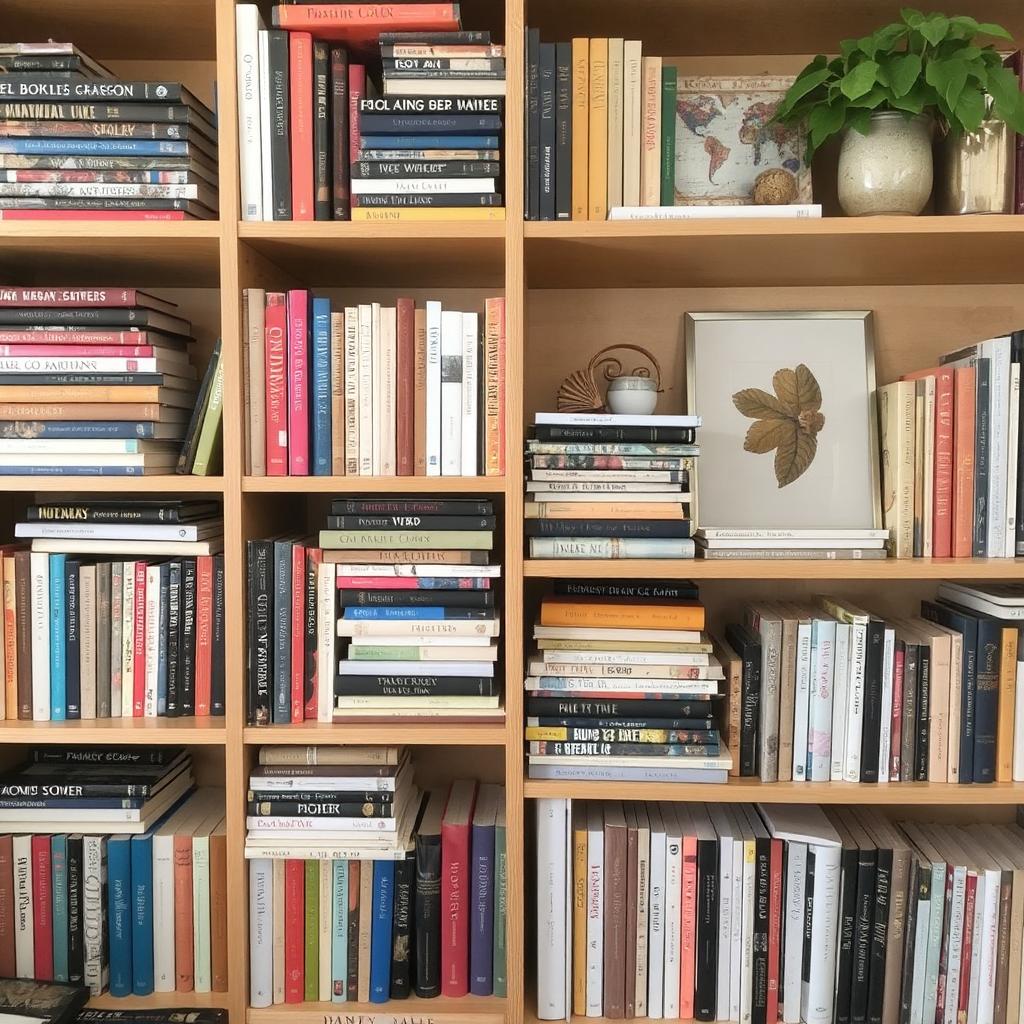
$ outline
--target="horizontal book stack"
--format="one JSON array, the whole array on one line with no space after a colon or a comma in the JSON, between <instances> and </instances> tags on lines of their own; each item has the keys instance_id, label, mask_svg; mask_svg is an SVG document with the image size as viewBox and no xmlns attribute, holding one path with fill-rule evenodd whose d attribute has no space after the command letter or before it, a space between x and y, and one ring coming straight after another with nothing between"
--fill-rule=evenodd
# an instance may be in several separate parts
<instances>
[{"instance_id":1,"label":"horizontal book stack","mask_svg":"<svg viewBox=\"0 0 1024 1024\"><path fill-rule=\"evenodd\" d=\"M886 547L889 536L889 530L871 528L851 529L728 528L724 527L700 527L694 531L696 557L706 559L748 560L753 559L858 560L875 560L888 558Z\"/></svg>"},{"instance_id":2,"label":"horizontal book stack","mask_svg":"<svg viewBox=\"0 0 1024 1024\"><path fill-rule=\"evenodd\" d=\"M1024 778L1024 737L1018 721L1024 675L1024 651L1019 641L1020 603L1005 605L1005 594L942 583L937 601L922 601L920 618L882 619L840 598L822 597L812 604L767 601L749 606L742 622L730 624L715 648L726 674L728 695L727 734L736 758L732 774L757 777L764 781L930 782L991 783Z\"/></svg>"},{"instance_id":3,"label":"horizontal book stack","mask_svg":"<svg viewBox=\"0 0 1024 1024\"><path fill-rule=\"evenodd\" d=\"M937 367L917 371L878 389L884 525L890 532L890 552L896 557L1013 557L1024 554L1024 449L1020 443L1023 408L1020 399L1021 362L1024 357L1024 330L981 342L941 356Z\"/></svg>"},{"instance_id":4,"label":"horizontal book stack","mask_svg":"<svg viewBox=\"0 0 1024 1024\"><path fill-rule=\"evenodd\" d=\"M571 1015L709 1021L799 1022L1020 1020L1022 921L1018 908L1024 879L1023 831L1019 825L893 823L875 809L768 804L588 803L545 798L537 802L538 1016L544 1020L568 1020Z\"/></svg>"},{"instance_id":5,"label":"horizontal book stack","mask_svg":"<svg viewBox=\"0 0 1024 1024\"><path fill-rule=\"evenodd\" d=\"M181 83L121 81L70 43L43 43L0 43L0 60L4 63L0 94L0 219L180 220L218 217L216 115Z\"/></svg>"},{"instance_id":6,"label":"horizontal book stack","mask_svg":"<svg viewBox=\"0 0 1024 1024\"><path fill-rule=\"evenodd\" d=\"M31 538L29 550L14 544L1 549L4 602L2 660L7 718L41 721L135 717L223 716L225 712L225 578L220 510L213 502L127 501L117 502L60 502L29 506L25 521L16 524L16 537Z\"/></svg>"},{"instance_id":7,"label":"horizontal book stack","mask_svg":"<svg viewBox=\"0 0 1024 1024\"><path fill-rule=\"evenodd\" d=\"M37 782L2 781L0 792L46 784L48 793L60 788L74 794L66 798L45 797L46 811L0 810L0 830L0 848L0 968L4 976L85 984L93 995L136 996L175 992L227 992L227 855L223 790L201 789L179 796L161 812L130 828L110 822L111 815L139 814L129 810L103 811L103 807L129 807L142 801L135 796L166 756L168 769L187 754L167 748L151 751L96 748L85 751L37 750L37 771L17 775ZM43 813L49 820L34 824L30 813ZM66 782L69 770L75 773L74 783Z\"/></svg>"},{"instance_id":8,"label":"horizontal book stack","mask_svg":"<svg viewBox=\"0 0 1024 1024\"><path fill-rule=\"evenodd\" d=\"M507 873L504 789L462 780L417 800L414 830L394 856L382 858L351 853L329 854L320 859L252 857L249 867L250 917L250 1002L253 1007L302 1002L384 1002L395 999L507 994L506 937Z\"/></svg>"},{"instance_id":9,"label":"horizontal book stack","mask_svg":"<svg viewBox=\"0 0 1024 1024\"><path fill-rule=\"evenodd\" d=\"M500 164L504 80L504 47L492 45L489 31L462 31L457 3L369 6L354 4L285 5L273 8L273 28L266 28L256 4L239 4L236 15L239 95L242 216L247 220L448 219L501 219Z\"/></svg>"},{"instance_id":10,"label":"horizontal book stack","mask_svg":"<svg viewBox=\"0 0 1024 1024\"><path fill-rule=\"evenodd\" d=\"M527 477L524 533L529 540L529 556L536 558L693 558L695 549L691 534L691 488L697 454L696 433L701 417L665 415L634 416L599 413L536 413L533 434L526 446Z\"/></svg>"},{"instance_id":11,"label":"horizontal book stack","mask_svg":"<svg viewBox=\"0 0 1024 1024\"><path fill-rule=\"evenodd\" d=\"M223 379L218 344L200 389L188 346L193 343L191 323L179 316L175 304L135 288L38 288L0 287L0 475L140 476L184 472L205 475L220 467Z\"/></svg>"},{"instance_id":12,"label":"horizontal book stack","mask_svg":"<svg viewBox=\"0 0 1024 1024\"><path fill-rule=\"evenodd\" d=\"M249 288L244 294L245 374L248 428L247 471L254 475L475 476L505 473L505 301L501 297L485 300L484 313L451 311L432 299L418 309L411 298L398 298L394 306L371 303L341 306L302 290L278 293Z\"/></svg>"},{"instance_id":13,"label":"horizontal book stack","mask_svg":"<svg viewBox=\"0 0 1024 1024\"><path fill-rule=\"evenodd\" d=\"M529 656L526 695L528 771L531 778L724 783L733 759L721 740L715 717L724 672L704 632L704 609L693 584L580 581L557 581L554 594L541 600L539 621L532 630L537 649Z\"/></svg>"}]
</instances>

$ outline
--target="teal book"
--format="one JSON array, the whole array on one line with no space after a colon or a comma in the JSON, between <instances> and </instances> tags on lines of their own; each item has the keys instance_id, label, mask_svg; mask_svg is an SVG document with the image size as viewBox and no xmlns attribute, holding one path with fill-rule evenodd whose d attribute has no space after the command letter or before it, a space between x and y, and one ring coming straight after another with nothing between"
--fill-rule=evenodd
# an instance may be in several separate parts
<instances>
[{"instance_id":1,"label":"teal book","mask_svg":"<svg viewBox=\"0 0 1024 1024\"><path fill-rule=\"evenodd\" d=\"M332 878L332 913L331 998L332 1002L347 1002L348 934L348 900L349 862L345 860L334 860Z\"/></svg>"},{"instance_id":2,"label":"teal book","mask_svg":"<svg viewBox=\"0 0 1024 1024\"><path fill-rule=\"evenodd\" d=\"M65 721L67 717L66 684L66 609L65 568L66 556L62 554L50 554L49 560L50 616L50 697L51 704L50 715L51 721Z\"/></svg>"},{"instance_id":3,"label":"teal book","mask_svg":"<svg viewBox=\"0 0 1024 1024\"><path fill-rule=\"evenodd\" d=\"M69 982L69 937L67 837L63 835L56 835L51 838L52 924L53 932L53 958L54 980L58 982Z\"/></svg>"},{"instance_id":4,"label":"teal book","mask_svg":"<svg viewBox=\"0 0 1024 1024\"><path fill-rule=\"evenodd\" d=\"M132 961L132 993L138 997L153 994L155 985L153 918L153 831L140 835L132 836L130 846L131 875Z\"/></svg>"}]
</instances>

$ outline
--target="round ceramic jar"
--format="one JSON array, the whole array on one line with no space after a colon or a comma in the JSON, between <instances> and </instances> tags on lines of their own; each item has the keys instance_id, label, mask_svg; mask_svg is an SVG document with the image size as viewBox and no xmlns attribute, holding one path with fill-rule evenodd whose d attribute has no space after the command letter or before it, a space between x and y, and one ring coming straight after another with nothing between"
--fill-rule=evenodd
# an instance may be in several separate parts
<instances>
[{"instance_id":1,"label":"round ceramic jar","mask_svg":"<svg viewBox=\"0 0 1024 1024\"><path fill-rule=\"evenodd\" d=\"M607 402L609 408L614 414L647 415L653 413L657 403L657 383L649 377L637 376L623 376L612 379L609 384Z\"/></svg>"}]
</instances>

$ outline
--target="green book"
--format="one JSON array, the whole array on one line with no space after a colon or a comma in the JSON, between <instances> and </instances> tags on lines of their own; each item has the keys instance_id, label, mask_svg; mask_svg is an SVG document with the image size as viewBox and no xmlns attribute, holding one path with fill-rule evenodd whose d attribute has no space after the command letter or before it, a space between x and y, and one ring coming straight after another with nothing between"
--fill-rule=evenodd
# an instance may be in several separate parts
<instances>
[{"instance_id":1,"label":"green book","mask_svg":"<svg viewBox=\"0 0 1024 1024\"><path fill-rule=\"evenodd\" d=\"M319 536L320 547L326 549L350 548L354 549L435 550L455 550L464 549L489 551L493 545L493 531L426 531L395 528L376 530L321 530Z\"/></svg>"},{"instance_id":2,"label":"green book","mask_svg":"<svg viewBox=\"0 0 1024 1024\"><path fill-rule=\"evenodd\" d=\"M195 400L185 437L183 441L176 468L178 474L188 474L192 472L198 446L201 427L209 399L213 380L221 349L221 340L217 339Z\"/></svg>"},{"instance_id":3,"label":"green book","mask_svg":"<svg viewBox=\"0 0 1024 1024\"><path fill-rule=\"evenodd\" d=\"M304 994L306 1002L316 1002L319 998L319 950L320 862L316 860L305 860L305 919Z\"/></svg>"},{"instance_id":4,"label":"green book","mask_svg":"<svg viewBox=\"0 0 1024 1024\"><path fill-rule=\"evenodd\" d=\"M676 115L677 69L671 66L662 66L662 112L661 135L661 206L675 206L675 149Z\"/></svg>"},{"instance_id":5,"label":"green book","mask_svg":"<svg viewBox=\"0 0 1024 1024\"><path fill-rule=\"evenodd\" d=\"M497 812L495 825L494 873L493 952L493 995L500 997L507 997L507 940L506 936L507 918L507 847L505 805L502 800Z\"/></svg>"},{"instance_id":6,"label":"green book","mask_svg":"<svg viewBox=\"0 0 1024 1024\"><path fill-rule=\"evenodd\" d=\"M206 406L203 415L191 471L193 475L206 476L220 471L222 462L219 440L221 434L224 390L224 369L222 353L219 345L214 356L215 366Z\"/></svg>"}]
</instances>

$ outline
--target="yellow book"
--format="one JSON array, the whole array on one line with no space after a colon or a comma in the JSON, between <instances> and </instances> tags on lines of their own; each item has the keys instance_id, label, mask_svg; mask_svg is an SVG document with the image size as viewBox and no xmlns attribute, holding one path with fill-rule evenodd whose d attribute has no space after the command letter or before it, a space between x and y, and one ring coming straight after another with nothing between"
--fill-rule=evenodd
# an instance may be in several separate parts
<instances>
[{"instance_id":1,"label":"yellow book","mask_svg":"<svg viewBox=\"0 0 1024 1024\"><path fill-rule=\"evenodd\" d=\"M624 39L611 37L608 41L607 76L607 205L608 209L623 205L623 164L622 160L624 97Z\"/></svg>"},{"instance_id":2,"label":"yellow book","mask_svg":"<svg viewBox=\"0 0 1024 1024\"><path fill-rule=\"evenodd\" d=\"M641 185L640 206L660 206L662 87L662 57L644 57L642 63Z\"/></svg>"},{"instance_id":3,"label":"yellow book","mask_svg":"<svg viewBox=\"0 0 1024 1024\"><path fill-rule=\"evenodd\" d=\"M588 190L589 220L606 220L608 210L607 173L608 128L607 117L608 91L608 38L591 38L589 50L589 159Z\"/></svg>"},{"instance_id":4,"label":"yellow book","mask_svg":"<svg viewBox=\"0 0 1024 1024\"><path fill-rule=\"evenodd\" d=\"M588 220L588 166L589 144L589 83L590 41L583 36L572 39L572 207L572 220Z\"/></svg>"},{"instance_id":5,"label":"yellow book","mask_svg":"<svg viewBox=\"0 0 1024 1024\"><path fill-rule=\"evenodd\" d=\"M1013 782L1013 760L1018 634L1017 626L1001 629L1001 640L998 707L998 721L996 743L996 782Z\"/></svg>"},{"instance_id":6,"label":"yellow book","mask_svg":"<svg viewBox=\"0 0 1024 1024\"><path fill-rule=\"evenodd\" d=\"M640 41L628 40L624 42L623 61L623 79L622 206L641 206L641 169L643 90L642 63L642 45Z\"/></svg>"},{"instance_id":7,"label":"yellow book","mask_svg":"<svg viewBox=\"0 0 1024 1024\"><path fill-rule=\"evenodd\" d=\"M587 906L587 866L588 840L586 804L576 803L572 809L573 827L573 876L572 881L573 903L572 997L573 1001L573 1014L585 1017L587 1008L586 989L587 971L586 954Z\"/></svg>"},{"instance_id":8,"label":"yellow book","mask_svg":"<svg viewBox=\"0 0 1024 1024\"><path fill-rule=\"evenodd\" d=\"M505 221L505 207L462 207L440 208L418 207L403 208L385 207L358 207L352 210L352 221L390 222L482 221L499 222Z\"/></svg>"}]
</instances>

